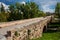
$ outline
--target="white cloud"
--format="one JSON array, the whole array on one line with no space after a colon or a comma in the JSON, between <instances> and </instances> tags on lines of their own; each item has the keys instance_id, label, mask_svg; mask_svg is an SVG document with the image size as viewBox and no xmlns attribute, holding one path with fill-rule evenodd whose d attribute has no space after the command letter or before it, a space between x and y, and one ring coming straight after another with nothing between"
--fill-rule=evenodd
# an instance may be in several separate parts
<instances>
[{"instance_id":1,"label":"white cloud","mask_svg":"<svg viewBox=\"0 0 60 40\"><path fill-rule=\"evenodd\" d=\"M50 5L43 5L42 7L44 12L54 12L54 9L50 9L49 6Z\"/></svg>"},{"instance_id":2,"label":"white cloud","mask_svg":"<svg viewBox=\"0 0 60 40\"><path fill-rule=\"evenodd\" d=\"M55 6L58 1L56 0L34 0L34 2L36 2L39 6L40 4L40 6L44 12L54 12L55 9L54 9L50 7Z\"/></svg>"},{"instance_id":3,"label":"white cloud","mask_svg":"<svg viewBox=\"0 0 60 40\"><path fill-rule=\"evenodd\" d=\"M51 1L46 3L40 3L43 5L41 5L44 12L54 12L54 9L51 9L53 4L53 6L56 5L57 2L55 1ZM51 7L51 8L50 9L50 7Z\"/></svg>"},{"instance_id":4,"label":"white cloud","mask_svg":"<svg viewBox=\"0 0 60 40\"><path fill-rule=\"evenodd\" d=\"M21 1L21 4L25 4L27 3L23 1L22 3Z\"/></svg>"}]
</instances>

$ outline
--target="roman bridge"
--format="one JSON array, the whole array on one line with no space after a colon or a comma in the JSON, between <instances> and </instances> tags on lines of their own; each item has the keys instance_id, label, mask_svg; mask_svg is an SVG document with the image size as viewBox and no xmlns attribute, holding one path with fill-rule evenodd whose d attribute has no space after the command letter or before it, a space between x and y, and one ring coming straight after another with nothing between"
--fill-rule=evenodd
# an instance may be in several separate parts
<instances>
[{"instance_id":1,"label":"roman bridge","mask_svg":"<svg viewBox=\"0 0 60 40\"><path fill-rule=\"evenodd\" d=\"M9 22L1 23L0 24L0 40L26 40L34 38L42 37L42 35L44 27L47 28L48 23L50 23L53 17L54 16L47 16L45 17L35 18L22 20L18 21L20 20L16 21Z\"/></svg>"}]
</instances>

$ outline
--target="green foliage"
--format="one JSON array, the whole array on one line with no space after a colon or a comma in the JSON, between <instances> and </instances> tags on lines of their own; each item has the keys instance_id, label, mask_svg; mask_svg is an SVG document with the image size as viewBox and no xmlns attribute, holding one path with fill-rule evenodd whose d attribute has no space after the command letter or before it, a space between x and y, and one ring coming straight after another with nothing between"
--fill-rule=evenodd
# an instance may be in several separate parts
<instances>
[{"instance_id":1,"label":"green foliage","mask_svg":"<svg viewBox=\"0 0 60 40\"><path fill-rule=\"evenodd\" d=\"M16 30L14 35L18 37L19 35L19 34Z\"/></svg>"},{"instance_id":2,"label":"green foliage","mask_svg":"<svg viewBox=\"0 0 60 40\"><path fill-rule=\"evenodd\" d=\"M53 32L50 32L50 31L46 33L43 33L43 36L39 38L31 39L34 40L60 40L60 32L55 32L57 31Z\"/></svg>"},{"instance_id":3,"label":"green foliage","mask_svg":"<svg viewBox=\"0 0 60 40\"><path fill-rule=\"evenodd\" d=\"M57 3L55 10L56 17L57 15L60 19L60 3Z\"/></svg>"},{"instance_id":4,"label":"green foliage","mask_svg":"<svg viewBox=\"0 0 60 40\"><path fill-rule=\"evenodd\" d=\"M42 17L47 16L45 15L47 14L42 11L38 11L38 17Z\"/></svg>"},{"instance_id":5,"label":"green foliage","mask_svg":"<svg viewBox=\"0 0 60 40\"><path fill-rule=\"evenodd\" d=\"M1 12L5 12L5 10L3 4L1 2Z\"/></svg>"},{"instance_id":6,"label":"green foliage","mask_svg":"<svg viewBox=\"0 0 60 40\"><path fill-rule=\"evenodd\" d=\"M0 22L4 21L2 22L6 21L6 17L3 12L2 15L0 12Z\"/></svg>"},{"instance_id":7,"label":"green foliage","mask_svg":"<svg viewBox=\"0 0 60 40\"><path fill-rule=\"evenodd\" d=\"M3 5L2 4L1 2L1 6L0 17L0 22L6 22L8 17L8 13L6 13Z\"/></svg>"},{"instance_id":8,"label":"green foliage","mask_svg":"<svg viewBox=\"0 0 60 40\"><path fill-rule=\"evenodd\" d=\"M17 20L26 19L38 17L45 16L46 14L42 11L40 11L38 5L33 2L29 2L31 3L21 4L19 3L13 4L9 6L9 10L5 16L5 11L3 5L0 6L2 6L1 9L1 15L0 13L1 17L0 15L1 18L0 18L2 22L3 19L7 21L12 21ZM7 16L9 17L4 17ZM3 13L4 13L4 14L3 15Z\"/></svg>"},{"instance_id":9,"label":"green foliage","mask_svg":"<svg viewBox=\"0 0 60 40\"><path fill-rule=\"evenodd\" d=\"M10 15L8 20L11 21L23 19L23 12L21 12L20 7L21 6L16 3L16 6L12 5L9 6L10 12L10 14L8 15Z\"/></svg>"}]
</instances>

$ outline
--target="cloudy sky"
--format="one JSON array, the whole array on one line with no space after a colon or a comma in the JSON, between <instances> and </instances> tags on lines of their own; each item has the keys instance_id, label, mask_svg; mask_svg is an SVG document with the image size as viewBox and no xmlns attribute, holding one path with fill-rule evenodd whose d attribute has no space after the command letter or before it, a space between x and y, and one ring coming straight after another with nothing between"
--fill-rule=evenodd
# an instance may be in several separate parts
<instances>
[{"instance_id":1,"label":"cloudy sky","mask_svg":"<svg viewBox=\"0 0 60 40\"><path fill-rule=\"evenodd\" d=\"M60 2L60 0L29 0L30 1L32 1L39 5L40 9L44 11L45 12L54 12L55 8L57 2ZM6 5L13 4L17 2L24 2L22 1L27 2L28 2L28 0L5 0L0 0L0 2L2 2L6 4Z\"/></svg>"}]
</instances>

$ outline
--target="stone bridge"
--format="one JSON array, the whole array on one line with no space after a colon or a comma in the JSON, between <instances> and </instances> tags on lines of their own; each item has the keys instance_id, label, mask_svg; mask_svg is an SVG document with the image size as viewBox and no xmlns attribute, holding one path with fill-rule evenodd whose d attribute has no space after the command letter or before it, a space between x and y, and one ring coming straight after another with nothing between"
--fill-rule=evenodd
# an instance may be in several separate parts
<instances>
[{"instance_id":1,"label":"stone bridge","mask_svg":"<svg viewBox=\"0 0 60 40\"><path fill-rule=\"evenodd\" d=\"M10 22L0 23L0 40L28 40L34 38L42 37L42 35L44 27L45 27L47 28L47 24L51 22L52 16L48 16L46 17L34 18L30 19L20 20L21 21L17 20L19 21L14 21Z\"/></svg>"}]
</instances>

